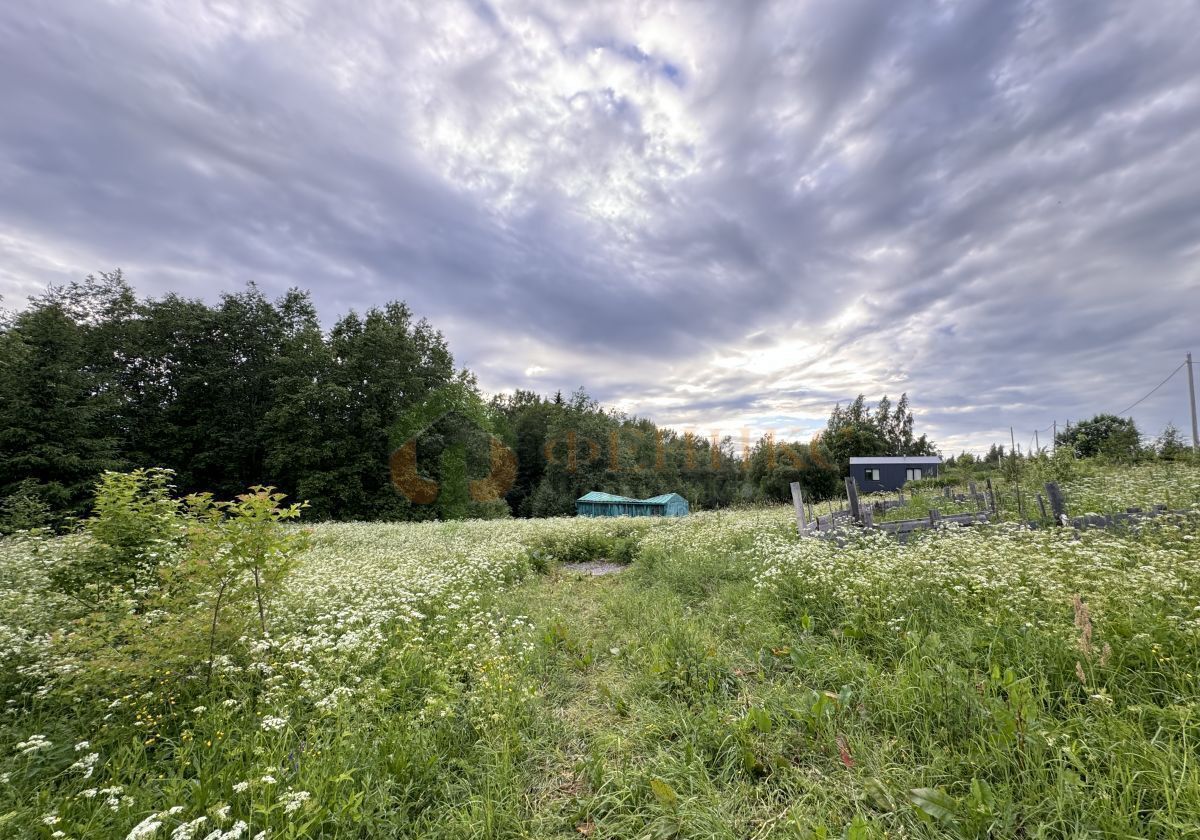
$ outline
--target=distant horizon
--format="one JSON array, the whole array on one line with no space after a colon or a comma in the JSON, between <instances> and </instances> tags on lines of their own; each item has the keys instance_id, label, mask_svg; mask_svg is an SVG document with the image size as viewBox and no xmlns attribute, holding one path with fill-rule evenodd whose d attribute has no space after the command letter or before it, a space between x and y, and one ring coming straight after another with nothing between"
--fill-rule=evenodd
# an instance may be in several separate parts
<instances>
[{"instance_id":1,"label":"distant horizon","mask_svg":"<svg viewBox=\"0 0 1200 840\"><path fill-rule=\"evenodd\" d=\"M11 309L48 287L120 267L140 295L180 294L210 301L253 280L271 298L294 286L310 289L322 319L400 299L444 333L458 364L473 370L484 393L572 391L581 384L602 404L674 429L810 440L836 403L909 393L918 426L947 455L1016 443L1027 451L1037 431L1133 405L1200 346L1200 192L1193 169L1200 158L1200 7L1188 2L907 5L823 0L805 4L583 5L530 0L450 2L430 6L268 1L224 7L184 2L158 8L104 3L48 6L17 0L0 9L0 72L13 82L0 104L0 294ZM1171 422L1191 441L1186 380L1181 373L1131 412L1149 439Z\"/></svg>"}]
</instances>

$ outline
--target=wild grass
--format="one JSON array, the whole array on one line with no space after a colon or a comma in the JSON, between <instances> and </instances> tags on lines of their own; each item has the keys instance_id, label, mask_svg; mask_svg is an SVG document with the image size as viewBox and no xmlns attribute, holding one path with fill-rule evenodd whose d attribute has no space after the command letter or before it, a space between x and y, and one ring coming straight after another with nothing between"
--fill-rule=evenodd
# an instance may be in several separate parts
<instances>
[{"instance_id":1,"label":"wild grass","mask_svg":"<svg viewBox=\"0 0 1200 840\"><path fill-rule=\"evenodd\" d=\"M681 520L577 520L318 526L279 598L268 643L247 634L205 679L205 659L162 661L137 681L115 686L68 638L81 632L77 605L48 585L52 570L81 550L81 537L48 540L24 536L0 541L0 691L0 833L12 837L165 838L426 837L430 838L1183 837L1200 826L1200 553L1195 520L1161 519L1137 533L1024 530L1013 525L937 531L903 545L881 536L837 544L796 538L790 507L693 515ZM1118 506L1164 488L1135 475L1123 497L1116 472L1074 494ZM596 578L564 573L561 562L601 556L630 561L625 573ZM1195 477L1178 473L1169 486L1182 495Z\"/></svg>"},{"instance_id":2,"label":"wild grass","mask_svg":"<svg viewBox=\"0 0 1200 840\"><path fill-rule=\"evenodd\" d=\"M1043 497L1048 515L1050 511L1045 489L1046 482L1059 483L1069 516L1123 512L1128 508L1152 509L1157 504L1176 510L1200 508L1200 470L1195 463L1181 461L1171 462L1153 461L1119 468L1061 457L1054 459L1044 457L1021 462L1019 471L1005 475L997 473L991 479L999 520L1013 522L1050 521L1050 516L1043 516L1038 496ZM943 488L932 482L905 486L903 506L890 508L878 517L877 521L927 518L931 510L936 509L944 515L990 510L988 504L969 498L963 501L945 497ZM967 494L972 480L980 494L987 494L984 478L964 479L952 488L952 494ZM897 493L863 495L863 503L898 500Z\"/></svg>"}]
</instances>

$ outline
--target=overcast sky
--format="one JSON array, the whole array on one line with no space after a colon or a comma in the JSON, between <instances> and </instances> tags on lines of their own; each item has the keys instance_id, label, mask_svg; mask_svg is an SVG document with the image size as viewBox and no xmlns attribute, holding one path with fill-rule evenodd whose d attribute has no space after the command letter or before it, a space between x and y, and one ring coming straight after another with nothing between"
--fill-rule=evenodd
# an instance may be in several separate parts
<instances>
[{"instance_id":1,"label":"overcast sky","mask_svg":"<svg viewBox=\"0 0 1200 840\"><path fill-rule=\"evenodd\" d=\"M739 435L743 427L807 439L838 400L908 391L924 430L948 452L1007 441L1011 424L1023 446L1049 423L1127 407L1200 347L1200 5L1193 0L980 2L808 0L785 2L568 2L249 0L198 3L6 0L0 7L0 292L10 308L47 286L119 266L142 294L177 292L211 299L252 280L273 295L293 285L311 289L324 318L401 298L445 333L458 362L476 371L484 390L586 388L601 401L672 426ZM1132 412L1144 431L1190 426L1184 372Z\"/></svg>"}]
</instances>

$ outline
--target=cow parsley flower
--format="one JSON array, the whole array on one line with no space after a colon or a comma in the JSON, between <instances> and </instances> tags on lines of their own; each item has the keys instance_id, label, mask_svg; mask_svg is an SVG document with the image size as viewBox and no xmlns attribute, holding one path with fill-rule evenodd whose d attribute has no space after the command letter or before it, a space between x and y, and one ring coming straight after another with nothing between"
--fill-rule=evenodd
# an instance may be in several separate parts
<instances>
[{"instance_id":1,"label":"cow parsley flower","mask_svg":"<svg viewBox=\"0 0 1200 840\"><path fill-rule=\"evenodd\" d=\"M191 840L202 824L207 821L207 817L201 816L188 822L183 823L176 827L171 835L171 840Z\"/></svg>"},{"instance_id":2,"label":"cow parsley flower","mask_svg":"<svg viewBox=\"0 0 1200 840\"><path fill-rule=\"evenodd\" d=\"M162 824L158 814L153 814L136 825L126 836L126 840L144 840L154 836L158 829Z\"/></svg>"},{"instance_id":3,"label":"cow parsley flower","mask_svg":"<svg viewBox=\"0 0 1200 840\"><path fill-rule=\"evenodd\" d=\"M20 742L16 745L16 749L24 755L29 755L36 752L46 750L52 746L52 742L46 739L45 735L35 734L25 741Z\"/></svg>"},{"instance_id":4,"label":"cow parsley flower","mask_svg":"<svg viewBox=\"0 0 1200 840\"><path fill-rule=\"evenodd\" d=\"M206 835L202 840L239 840L248 829L248 825L243 821L237 820L229 830L223 831L218 828Z\"/></svg>"},{"instance_id":5,"label":"cow parsley flower","mask_svg":"<svg viewBox=\"0 0 1200 840\"><path fill-rule=\"evenodd\" d=\"M99 759L99 754L93 752L78 760L71 765L70 769L83 771L83 778L90 778L95 770L95 766Z\"/></svg>"},{"instance_id":6,"label":"cow parsley flower","mask_svg":"<svg viewBox=\"0 0 1200 840\"><path fill-rule=\"evenodd\" d=\"M280 802L284 804L284 809L286 814L292 814L301 808L307 800L311 798L311 793L307 791L294 791L290 789L280 796Z\"/></svg>"}]
</instances>

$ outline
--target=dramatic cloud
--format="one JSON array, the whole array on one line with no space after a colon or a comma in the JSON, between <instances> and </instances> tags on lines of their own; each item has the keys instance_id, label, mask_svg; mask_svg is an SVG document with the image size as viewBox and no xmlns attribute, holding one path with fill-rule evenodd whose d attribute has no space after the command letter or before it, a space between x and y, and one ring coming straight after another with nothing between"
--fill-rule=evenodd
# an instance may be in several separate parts
<instances>
[{"instance_id":1,"label":"dramatic cloud","mask_svg":"<svg viewBox=\"0 0 1200 840\"><path fill-rule=\"evenodd\" d=\"M1010 424L1024 446L1035 428L1129 405L1180 363L1200 320L1200 9L1191 0L974 2L555 2L463 0L416 4L303 0L44 4L15 0L0 8L0 290L9 306L53 283L120 265L141 292L213 296L253 280L269 291L309 287L326 315L402 297L445 332L459 361L477 372L485 390L587 388L602 401L676 426L738 434L742 427L807 438L837 400L909 391L925 429L948 450L1007 441ZM1183 374L1132 412L1147 432L1188 420Z\"/></svg>"}]
</instances>

